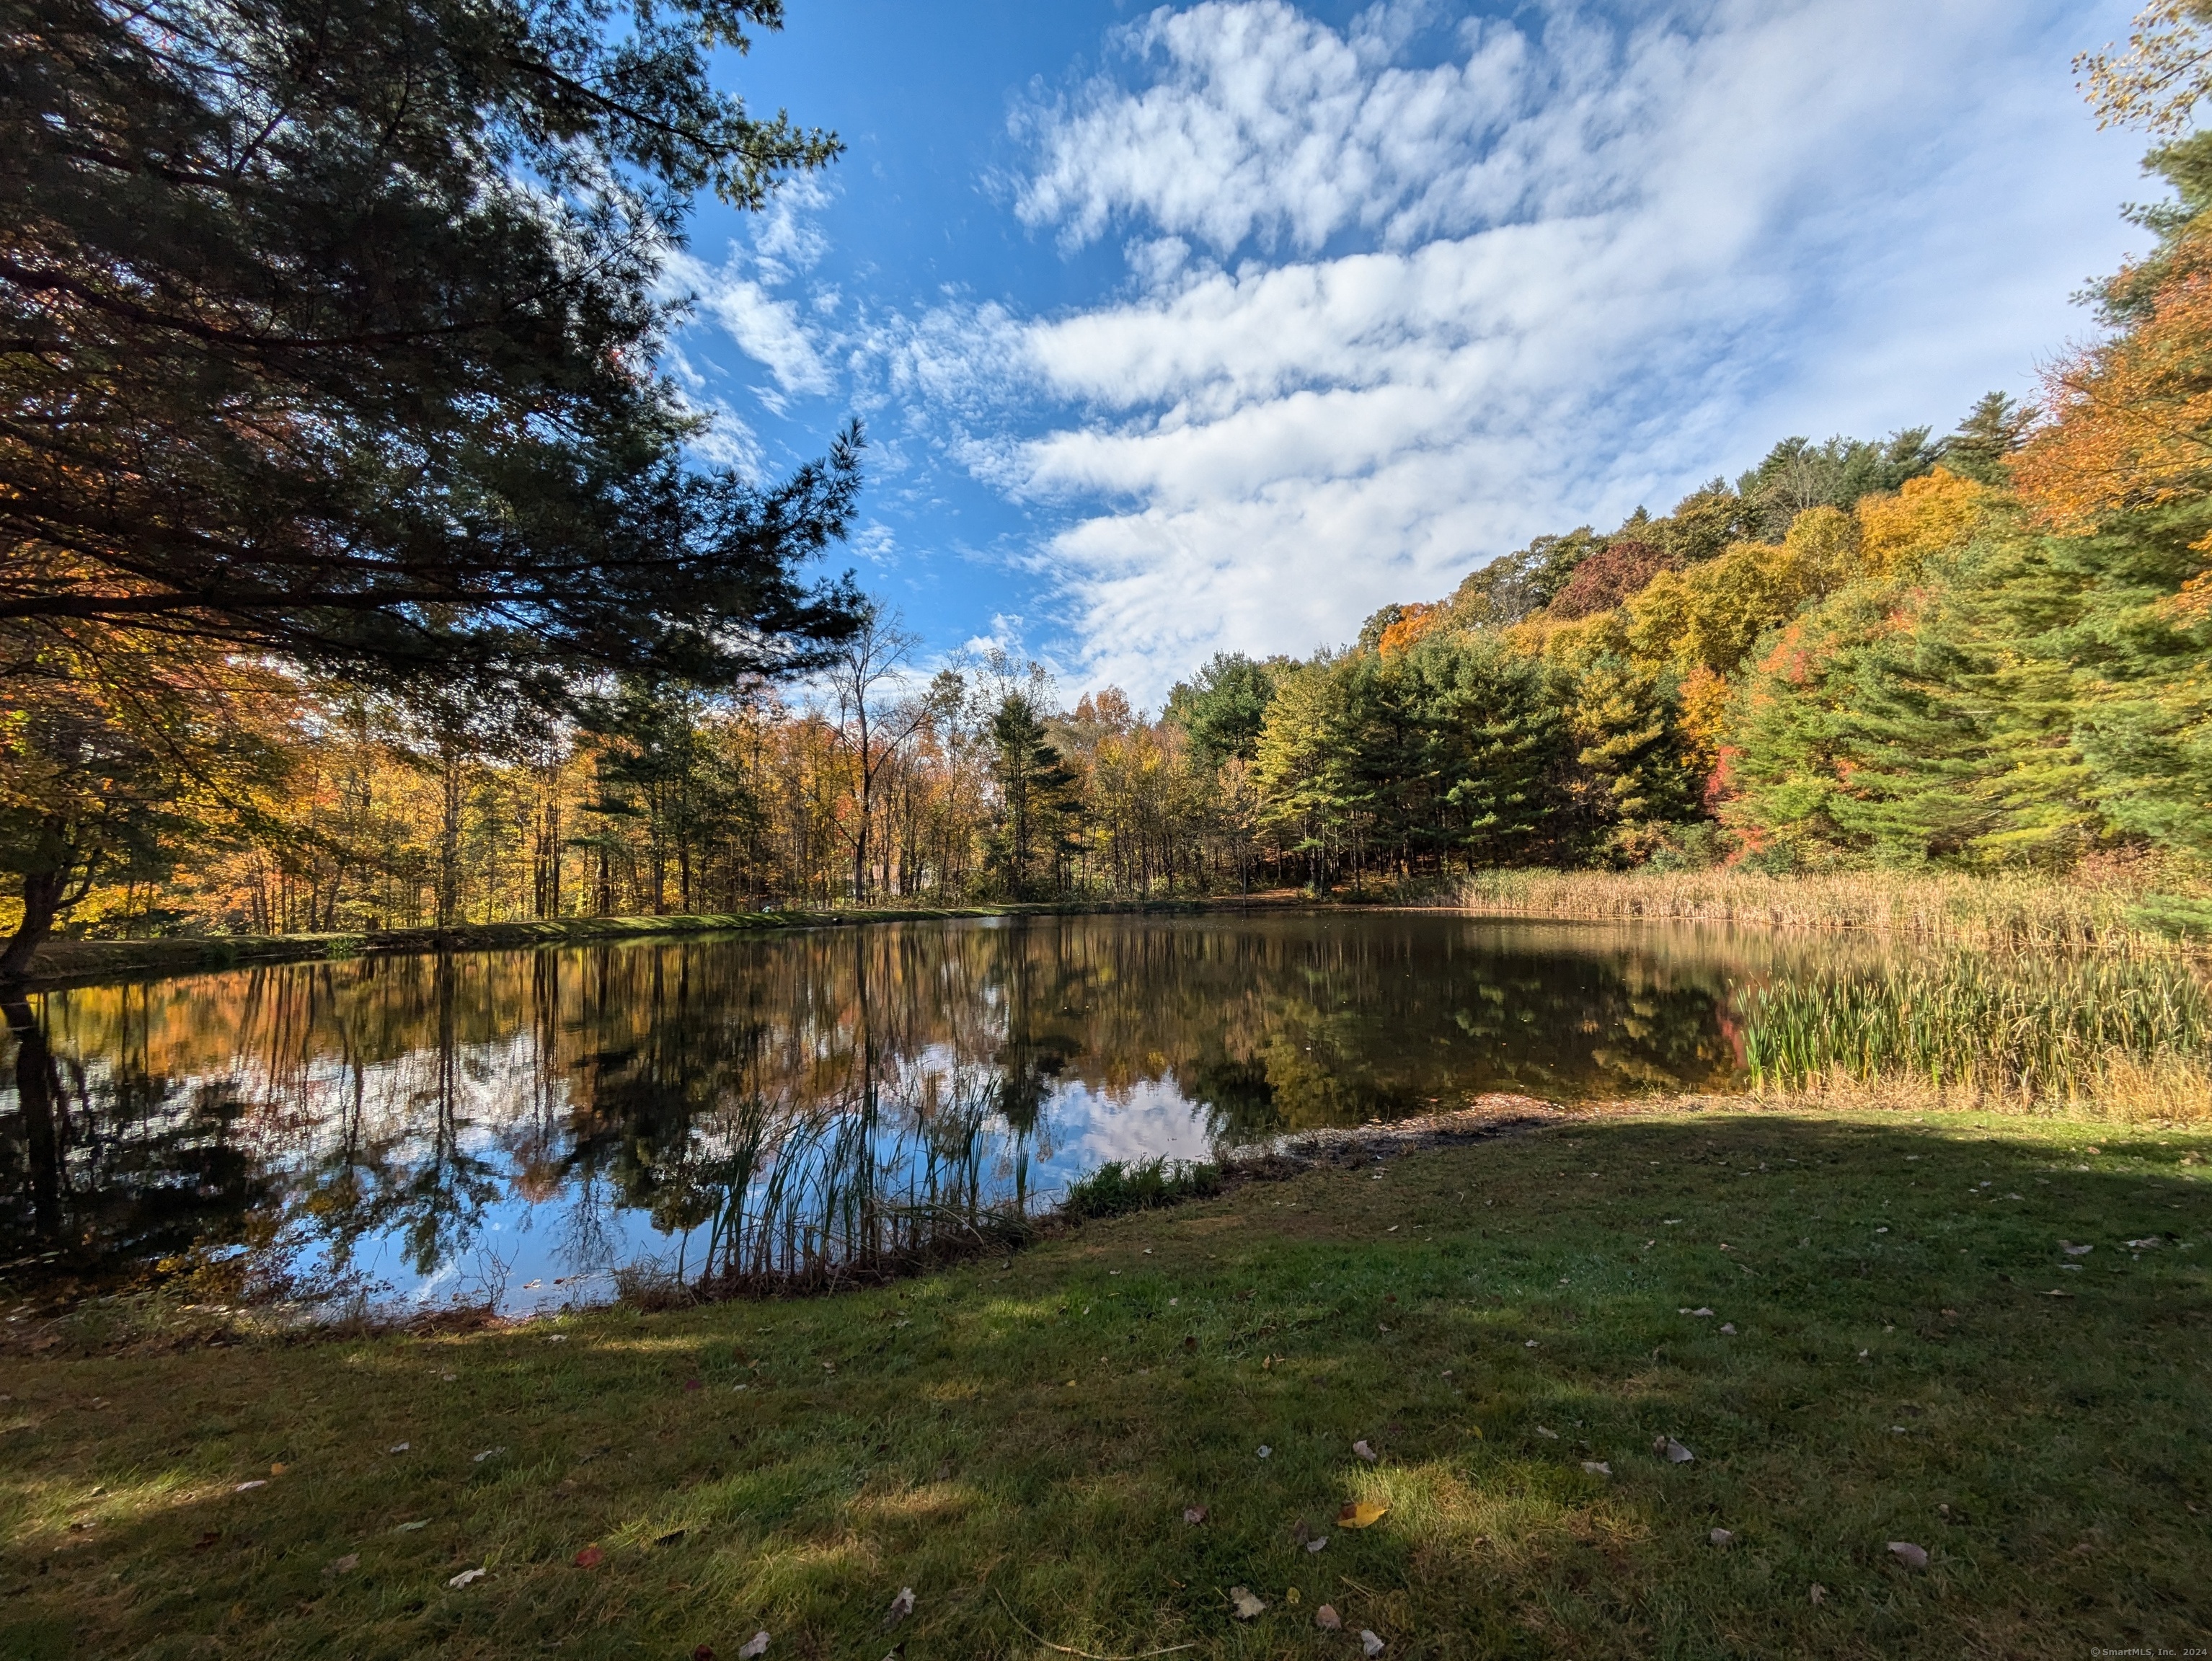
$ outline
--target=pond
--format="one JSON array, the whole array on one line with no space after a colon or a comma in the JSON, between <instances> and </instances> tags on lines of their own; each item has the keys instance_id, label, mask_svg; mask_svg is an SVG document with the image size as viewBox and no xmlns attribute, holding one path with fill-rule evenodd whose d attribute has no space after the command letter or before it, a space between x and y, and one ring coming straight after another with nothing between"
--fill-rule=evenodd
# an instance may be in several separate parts
<instances>
[{"instance_id":1,"label":"pond","mask_svg":"<svg viewBox=\"0 0 2212 1661\"><path fill-rule=\"evenodd\" d=\"M605 1299L626 1271L739 1285L874 1259L1000 1213L1048 1205L1071 1179L1110 1159L1194 1158L1288 1131L1432 1112L1492 1090L1568 1100L1738 1087L1745 1074L1736 989L1778 973L1773 943L1693 931L1513 924L1432 912L980 919L267 967L46 992L15 1011L0 1111L0 1277L16 1297L52 1297L185 1273L215 1284L428 1306L490 1304L511 1312Z\"/></svg>"}]
</instances>

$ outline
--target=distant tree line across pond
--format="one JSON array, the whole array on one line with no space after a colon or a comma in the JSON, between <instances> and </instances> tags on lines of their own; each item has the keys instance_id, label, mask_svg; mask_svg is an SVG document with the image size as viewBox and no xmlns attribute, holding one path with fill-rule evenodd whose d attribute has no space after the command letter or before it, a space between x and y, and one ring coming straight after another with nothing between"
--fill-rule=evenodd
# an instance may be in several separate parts
<instances>
[{"instance_id":1,"label":"distant tree line across pond","mask_svg":"<svg viewBox=\"0 0 2212 1661\"><path fill-rule=\"evenodd\" d=\"M858 431L781 485L758 486L700 458L698 420L663 373L659 264L702 185L742 207L838 153L835 136L757 120L708 82L704 52L781 21L773 0L665 0L623 39L610 9L500 9L506 30L463 27L449 0L120 8L57 2L10 39L22 68L0 112L15 149L0 295L13 344L0 357L0 523L14 551L0 580L0 859L15 879L4 979L47 932L289 931L800 904L1182 895L1291 884L1360 889L1487 865L2042 866L2137 859L2200 877L2212 840L2212 136L2179 136L2212 58L2183 18L2175 75L2092 64L2092 97L2171 139L2150 160L2174 194L2137 216L2157 246L2098 289L2106 336L2054 364L2033 405L1990 394L1951 434L1784 441L1732 483L1718 477L1664 514L1546 536L1474 571L1448 598L1387 607L1310 659L1218 655L1148 713L1112 687L1066 701L1037 666L998 654L921 676L898 619L845 584L799 578L844 533L860 482Z\"/></svg>"}]
</instances>

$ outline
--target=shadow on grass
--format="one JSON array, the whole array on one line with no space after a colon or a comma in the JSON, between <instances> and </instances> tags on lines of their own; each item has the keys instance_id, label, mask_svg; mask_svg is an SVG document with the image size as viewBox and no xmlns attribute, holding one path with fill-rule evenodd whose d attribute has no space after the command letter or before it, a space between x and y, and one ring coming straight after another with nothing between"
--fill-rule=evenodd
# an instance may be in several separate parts
<instances>
[{"instance_id":1,"label":"shadow on grass","mask_svg":"<svg viewBox=\"0 0 2212 1661\"><path fill-rule=\"evenodd\" d=\"M393 1654L729 1652L764 1628L775 1655L1033 1656L1043 1640L1098 1654L1352 1656L1365 1627L1397 1656L2076 1656L2089 1648L2202 1642L2212 1512L2200 1450L2212 1426L2206 1189L2197 1173L2212 1138L2052 1122L1717 1113L1587 1120L1515 1139L1243 1188L1221 1198L1095 1223L1033 1252L839 1300L592 1315L520 1331L5 1365L2 1652ZM1340 1527L1339 1508L1363 1498L1389 1506L1371 1529ZM915 1613L887 1637L881 1617L907 1585ZM1229 1610L1237 1585L1268 1605L1249 1622ZM1889 1542L1923 1547L1928 1567L1906 1568Z\"/></svg>"}]
</instances>

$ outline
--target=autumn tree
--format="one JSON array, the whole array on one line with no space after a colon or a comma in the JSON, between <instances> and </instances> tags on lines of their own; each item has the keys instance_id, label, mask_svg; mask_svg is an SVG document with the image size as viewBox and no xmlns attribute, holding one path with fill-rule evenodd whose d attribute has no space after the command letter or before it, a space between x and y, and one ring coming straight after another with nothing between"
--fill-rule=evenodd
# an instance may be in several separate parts
<instances>
[{"instance_id":1,"label":"autumn tree","mask_svg":"<svg viewBox=\"0 0 2212 1661\"><path fill-rule=\"evenodd\" d=\"M837 706L841 732L851 756L854 806L848 834L852 847L852 897L857 903L867 898L878 780L883 770L915 737L930 712L925 700L909 700L891 712L883 707L882 688L901 674L921 640L876 601L862 600L854 609L854 627L830 654L824 675Z\"/></svg>"},{"instance_id":2,"label":"autumn tree","mask_svg":"<svg viewBox=\"0 0 2212 1661\"><path fill-rule=\"evenodd\" d=\"M21 977L58 918L100 882L157 876L191 853L204 857L224 838L276 831L266 798L285 773L284 730L265 724L289 712L289 689L267 672L205 651L149 651L125 641L103 640L96 652L79 648L68 635L24 642L15 636L19 653L0 677L0 858L20 878L21 917L0 957L0 982Z\"/></svg>"}]
</instances>

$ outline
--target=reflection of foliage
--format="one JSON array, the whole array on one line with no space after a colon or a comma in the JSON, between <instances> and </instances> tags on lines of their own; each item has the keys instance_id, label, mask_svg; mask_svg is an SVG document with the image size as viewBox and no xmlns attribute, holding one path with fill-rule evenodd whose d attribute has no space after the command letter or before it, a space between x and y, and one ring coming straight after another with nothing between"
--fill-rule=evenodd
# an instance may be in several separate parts
<instances>
[{"instance_id":1,"label":"reflection of foliage","mask_svg":"<svg viewBox=\"0 0 2212 1661\"><path fill-rule=\"evenodd\" d=\"M1194 1101L1207 1112L1218 1137L1233 1143L1254 1140L1274 1129L1277 1122L1273 1088L1264 1067L1258 1061L1217 1056L1199 1062L1190 1070L1184 1083Z\"/></svg>"},{"instance_id":2,"label":"reflection of foliage","mask_svg":"<svg viewBox=\"0 0 2212 1661\"><path fill-rule=\"evenodd\" d=\"M1404 915L1245 920L1057 918L1012 926L905 925L752 939L302 966L53 994L46 1019L55 1052L82 1073L75 1135L118 1139L136 1117L178 1125L170 1141L138 1136L131 1163L108 1155L73 1204L118 1204L138 1221L106 1228L99 1252L138 1258L201 1232L237 1240L246 1209L276 1208L318 1240L325 1267L342 1270L372 1240L396 1240L425 1276L465 1258L499 1205L557 1206L570 1272L612 1267L616 1216L626 1212L682 1240L672 1260L684 1273L738 1282L792 1266L827 1276L984 1222L995 1205L1022 1199L1060 1101L1079 1088L1106 1111L1146 1091L1194 1102L1215 1139L1253 1141L1287 1128L1405 1115L1495 1088L1571 1098L1719 1083L1735 1070L1717 1011L1738 962L1607 943L1601 936ZM38 1206L21 1115L0 1124L0 1197L23 1233ZM160 1207L204 1192L227 1196L212 1216L155 1225Z\"/></svg>"},{"instance_id":3,"label":"reflection of foliage","mask_svg":"<svg viewBox=\"0 0 2212 1661\"><path fill-rule=\"evenodd\" d=\"M247 1215L270 1201L272 1185L238 1132L247 1106L228 1082L188 1082L150 1076L118 1058L56 1061L40 1028L26 1014L17 1029L9 1072L15 1098L13 1112L0 1116L0 1246L12 1267L35 1267L47 1281L99 1272L107 1265L191 1261L202 1244L236 1239Z\"/></svg>"}]
</instances>

